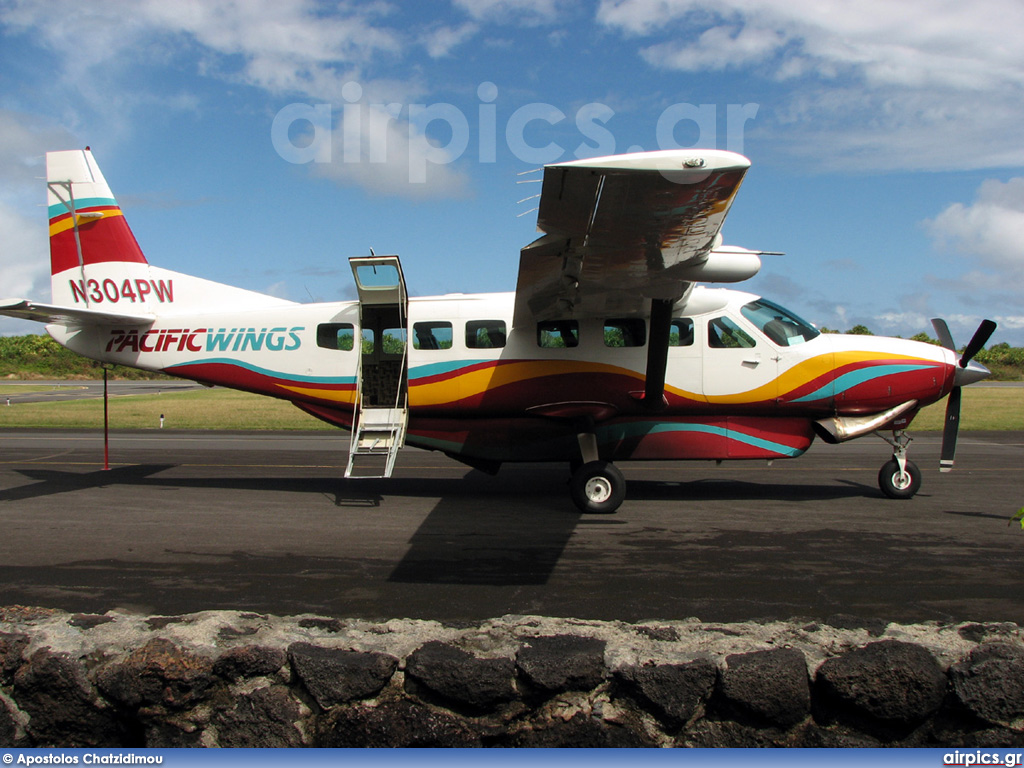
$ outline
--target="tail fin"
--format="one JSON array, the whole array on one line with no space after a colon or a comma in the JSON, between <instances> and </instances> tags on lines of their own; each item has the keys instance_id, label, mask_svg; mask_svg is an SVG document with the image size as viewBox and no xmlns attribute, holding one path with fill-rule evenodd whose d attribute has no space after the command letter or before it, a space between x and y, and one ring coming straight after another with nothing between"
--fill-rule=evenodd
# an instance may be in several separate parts
<instances>
[{"instance_id":1,"label":"tail fin","mask_svg":"<svg viewBox=\"0 0 1024 768\"><path fill-rule=\"evenodd\" d=\"M148 264L88 146L84 149L47 153L47 182L52 295L54 302L87 306L111 301L114 297L110 288L104 293L104 281L111 283L148 272ZM117 298L120 298L121 282L117 282Z\"/></svg>"},{"instance_id":2,"label":"tail fin","mask_svg":"<svg viewBox=\"0 0 1024 768\"><path fill-rule=\"evenodd\" d=\"M51 273L56 275L70 269L106 262L131 262L145 264L146 260L90 150L91 149L53 152L47 154L47 178L50 233Z\"/></svg>"},{"instance_id":3,"label":"tail fin","mask_svg":"<svg viewBox=\"0 0 1024 768\"><path fill-rule=\"evenodd\" d=\"M68 314L76 323L84 317L98 317L97 313L117 317L141 315L161 315L183 311L258 308L285 305L292 302L149 265L123 215L88 146L84 149L47 153L47 174L52 300L54 306L82 312Z\"/></svg>"}]
</instances>

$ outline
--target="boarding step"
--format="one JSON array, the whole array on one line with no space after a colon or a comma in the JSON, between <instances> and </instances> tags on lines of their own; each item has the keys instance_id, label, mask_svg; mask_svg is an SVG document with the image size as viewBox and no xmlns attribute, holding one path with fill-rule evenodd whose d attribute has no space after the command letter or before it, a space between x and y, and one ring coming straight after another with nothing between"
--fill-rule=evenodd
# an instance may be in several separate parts
<instances>
[{"instance_id":1,"label":"boarding step","mask_svg":"<svg viewBox=\"0 0 1024 768\"><path fill-rule=\"evenodd\" d=\"M360 414L357 426L350 445L349 460L345 474L345 478L385 478L391 476L397 454L404 444L407 413L405 409L391 408L364 408Z\"/></svg>"}]
</instances>

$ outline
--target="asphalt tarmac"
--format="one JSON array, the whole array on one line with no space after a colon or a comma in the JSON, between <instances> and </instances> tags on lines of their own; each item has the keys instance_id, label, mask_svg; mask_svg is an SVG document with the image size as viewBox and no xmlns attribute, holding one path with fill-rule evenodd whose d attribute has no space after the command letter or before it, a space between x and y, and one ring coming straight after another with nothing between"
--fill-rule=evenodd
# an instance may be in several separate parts
<instances>
[{"instance_id":1,"label":"asphalt tarmac","mask_svg":"<svg viewBox=\"0 0 1024 768\"><path fill-rule=\"evenodd\" d=\"M343 481L346 433L113 432L110 470L103 470L102 434L70 431L0 431L0 604L42 605L84 613L118 608L163 614L219 609L384 619L400 616L469 623L509 613L634 621L696 617L706 621L856 617L889 621L960 620L1024 622L1024 530L1008 520L1024 503L1024 433L962 433L955 472L938 473L940 434L919 433L910 455L924 470L923 490L911 501L886 500L877 489L876 475L891 449L873 436L835 447L816 443L805 457L773 463L638 463L621 465L628 482L628 499L615 516L581 515L568 500L565 466L510 465L491 478L437 454L406 449L391 480Z\"/></svg>"}]
</instances>

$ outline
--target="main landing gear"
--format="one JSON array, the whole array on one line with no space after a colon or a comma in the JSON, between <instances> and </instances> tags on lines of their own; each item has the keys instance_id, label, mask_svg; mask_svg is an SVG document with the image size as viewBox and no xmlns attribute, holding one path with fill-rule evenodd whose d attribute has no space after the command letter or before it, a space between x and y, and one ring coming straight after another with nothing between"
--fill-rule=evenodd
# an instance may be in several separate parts
<instances>
[{"instance_id":1,"label":"main landing gear","mask_svg":"<svg viewBox=\"0 0 1024 768\"><path fill-rule=\"evenodd\" d=\"M577 507L584 513L609 514L615 512L624 500L626 491L625 480L620 470L611 462L599 460L596 436L593 432L585 431L577 434L582 461L578 463L574 463L569 485L571 498Z\"/></svg>"},{"instance_id":2,"label":"main landing gear","mask_svg":"<svg viewBox=\"0 0 1024 768\"><path fill-rule=\"evenodd\" d=\"M907 448L911 440L904 430L894 430L892 439L887 438L880 434L878 435L893 447L893 457L883 465L879 472L878 480L880 489L887 497L895 499L910 499L919 491L921 484L921 473L916 464L907 458Z\"/></svg>"}]
</instances>

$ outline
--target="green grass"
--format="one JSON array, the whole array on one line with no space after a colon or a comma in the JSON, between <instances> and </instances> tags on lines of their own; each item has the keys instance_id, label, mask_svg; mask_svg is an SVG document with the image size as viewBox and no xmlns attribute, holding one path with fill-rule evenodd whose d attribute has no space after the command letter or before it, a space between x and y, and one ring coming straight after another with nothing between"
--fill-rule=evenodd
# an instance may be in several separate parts
<instances>
[{"instance_id":1,"label":"green grass","mask_svg":"<svg viewBox=\"0 0 1024 768\"><path fill-rule=\"evenodd\" d=\"M112 428L135 429L159 428L160 414L165 416L164 429L281 430L333 429L328 425L306 414L286 401L230 390L218 389L116 397L110 398L110 423ZM961 428L965 430L1024 430L1024 387L966 387L963 392ZM16 403L8 407L0 404L0 429L34 427L103 428L103 399L42 403ZM912 423L911 431L942 430L946 401L942 401L923 410Z\"/></svg>"},{"instance_id":2,"label":"green grass","mask_svg":"<svg viewBox=\"0 0 1024 768\"><path fill-rule=\"evenodd\" d=\"M999 431L1004 430L1024 430L1024 387L964 387L961 411L961 429L968 430ZM911 424L911 431L942 430L947 401L943 400L922 410Z\"/></svg>"},{"instance_id":3,"label":"green grass","mask_svg":"<svg viewBox=\"0 0 1024 768\"><path fill-rule=\"evenodd\" d=\"M160 428L160 414L164 414L164 429L258 430L286 430L333 429L329 425L304 413L287 401L219 388L208 390L114 397L109 399L109 420L111 428L136 429ZM20 403L9 406L0 405L0 429L34 427L103 428L103 400L96 399L38 403Z\"/></svg>"},{"instance_id":4,"label":"green grass","mask_svg":"<svg viewBox=\"0 0 1024 768\"><path fill-rule=\"evenodd\" d=\"M68 385L49 385L39 384L33 385L20 384L16 385L0 385L0 395L19 394L47 391L53 391L61 389L80 389L84 387L72 384Z\"/></svg>"}]
</instances>

